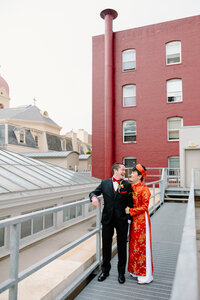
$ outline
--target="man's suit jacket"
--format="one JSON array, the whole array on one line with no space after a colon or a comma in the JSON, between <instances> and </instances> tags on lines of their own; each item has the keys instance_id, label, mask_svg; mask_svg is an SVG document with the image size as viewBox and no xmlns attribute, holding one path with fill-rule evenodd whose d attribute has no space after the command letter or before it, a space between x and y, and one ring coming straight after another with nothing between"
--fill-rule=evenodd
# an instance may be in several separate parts
<instances>
[{"instance_id":1,"label":"man's suit jacket","mask_svg":"<svg viewBox=\"0 0 200 300\"><path fill-rule=\"evenodd\" d=\"M109 224L112 220L113 216L119 220L126 222L127 222L129 216L125 213L125 209L127 206L132 207L133 199L132 201L132 196L131 192L132 192L131 184L127 182L124 179L121 183L122 187L120 188L120 192L119 190L115 191L113 185L112 178L102 180L99 186L93 191L89 194L90 199L92 202L92 197L94 196L98 196L102 194L103 194L104 202L104 206L102 214L102 224Z\"/></svg>"}]
</instances>

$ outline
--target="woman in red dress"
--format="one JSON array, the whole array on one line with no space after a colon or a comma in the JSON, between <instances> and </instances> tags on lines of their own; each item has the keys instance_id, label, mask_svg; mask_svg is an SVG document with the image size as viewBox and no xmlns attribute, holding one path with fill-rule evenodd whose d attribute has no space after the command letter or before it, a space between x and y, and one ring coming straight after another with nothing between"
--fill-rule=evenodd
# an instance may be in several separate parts
<instances>
[{"instance_id":1,"label":"woman in red dress","mask_svg":"<svg viewBox=\"0 0 200 300\"><path fill-rule=\"evenodd\" d=\"M147 186L143 182L143 180L146 176L146 168L140 164L137 164L135 168L133 168L131 176L133 193L133 208L126 207L126 213L132 215L132 222L130 226L129 239L129 255L128 270L132 276L137 278L139 284L150 283L153 279L153 264L152 253L151 230L151 225L150 218L148 210L149 202L151 194Z\"/></svg>"}]
</instances>

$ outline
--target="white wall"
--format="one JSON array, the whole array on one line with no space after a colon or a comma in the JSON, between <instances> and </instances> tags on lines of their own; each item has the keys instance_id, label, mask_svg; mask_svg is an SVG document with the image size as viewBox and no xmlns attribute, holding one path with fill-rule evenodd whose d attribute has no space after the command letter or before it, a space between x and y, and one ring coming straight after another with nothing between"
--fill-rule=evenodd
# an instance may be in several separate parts
<instances>
[{"instance_id":1,"label":"white wall","mask_svg":"<svg viewBox=\"0 0 200 300\"><path fill-rule=\"evenodd\" d=\"M180 170L181 182L181 186L185 186L186 179L187 174L185 173L186 171L186 167L185 169L186 163L186 151L189 150L195 150L200 149L200 126L185 126L179 130L179 138L180 136L179 143L180 163Z\"/></svg>"},{"instance_id":2,"label":"white wall","mask_svg":"<svg viewBox=\"0 0 200 300\"><path fill-rule=\"evenodd\" d=\"M29 197L24 195L24 197L17 199L19 200L13 199L11 194L10 199L2 201L4 205L0 203L0 219L7 217L14 217L26 213L28 213L46 208L58 206L80 200L89 198L89 193L96 188L99 183L97 181L96 183L80 185L78 186L71 186L65 191L61 192L62 188L53 189L49 195L43 195L42 190L38 191L40 195ZM20 249L24 247L42 239L74 224L90 217L96 213L95 210L89 211L88 210L89 203L88 205L87 203L83 209L83 215L79 217L63 222L63 211L58 212L54 214L54 225L49 228L28 236L20 240ZM9 228L6 228L5 233L5 246L0 248L0 258L8 254L10 245L9 232ZM56 190L55 195L51 194Z\"/></svg>"}]
</instances>

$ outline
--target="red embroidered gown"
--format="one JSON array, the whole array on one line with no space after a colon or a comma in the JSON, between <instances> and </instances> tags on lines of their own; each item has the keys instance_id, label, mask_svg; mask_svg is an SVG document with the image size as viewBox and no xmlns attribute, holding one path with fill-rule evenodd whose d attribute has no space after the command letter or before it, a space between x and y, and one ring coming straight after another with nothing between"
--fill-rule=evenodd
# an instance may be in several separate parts
<instances>
[{"instance_id":1,"label":"red embroidered gown","mask_svg":"<svg viewBox=\"0 0 200 300\"><path fill-rule=\"evenodd\" d=\"M129 239L129 255L128 270L129 272L138 276L146 276L146 230L145 211L148 218L150 237L151 260L152 270L152 274L153 272L152 246L151 235L151 225L150 218L148 210L149 202L151 194L147 186L142 182L135 184L137 185L132 184L133 194L133 208L130 208L130 214L133 218L133 221L130 226Z\"/></svg>"}]
</instances>

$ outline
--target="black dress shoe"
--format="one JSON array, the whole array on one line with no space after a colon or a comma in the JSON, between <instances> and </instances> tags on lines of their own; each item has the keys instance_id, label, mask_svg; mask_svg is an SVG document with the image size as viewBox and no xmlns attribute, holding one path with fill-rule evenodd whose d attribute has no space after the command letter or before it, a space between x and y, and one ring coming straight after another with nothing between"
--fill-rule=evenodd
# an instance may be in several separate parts
<instances>
[{"instance_id":1,"label":"black dress shoe","mask_svg":"<svg viewBox=\"0 0 200 300\"><path fill-rule=\"evenodd\" d=\"M125 278L124 274L119 274L118 279L119 283L122 284L125 282Z\"/></svg>"},{"instance_id":2,"label":"black dress shoe","mask_svg":"<svg viewBox=\"0 0 200 300\"><path fill-rule=\"evenodd\" d=\"M109 273L105 273L103 272L99 275L98 280L99 281L104 281L109 275Z\"/></svg>"}]
</instances>

